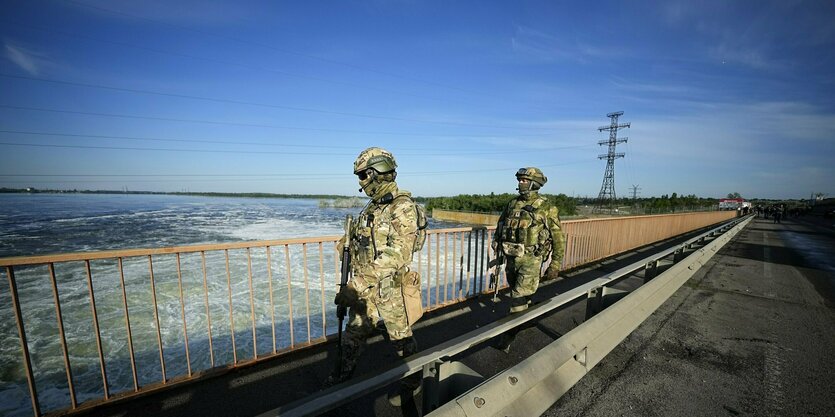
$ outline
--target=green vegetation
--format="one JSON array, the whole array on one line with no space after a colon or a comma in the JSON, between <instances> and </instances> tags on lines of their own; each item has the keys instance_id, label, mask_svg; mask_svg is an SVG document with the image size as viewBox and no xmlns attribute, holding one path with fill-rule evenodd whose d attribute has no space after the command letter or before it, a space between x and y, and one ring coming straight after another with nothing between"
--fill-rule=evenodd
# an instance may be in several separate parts
<instances>
[{"instance_id":1,"label":"green vegetation","mask_svg":"<svg viewBox=\"0 0 835 417\"><path fill-rule=\"evenodd\" d=\"M636 214L643 213L671 213L685 211L691 211L714 210L718 209L718 199L710 198L702 198L694 195L680 196L676 193L665 194L660 197L636 198L637 199L627 198L617 199L614 205L616 207L625 207L632 208L632 212ZM586 198L582 199L578 199L578 204L594 206L596 202L594 198Z\"/></svg>"},{"instance_id":2,"label":"green vegetation","mask_svg":"<svg viewBox=\"0 0 835 417\"><path fill-rule=\"evenodd\" d=\"M319 207L353 208L363 206L367 200L362 197L353 197L336 195L252 193L190 192L167 192L104 190L42 190L31 188L14 189L10 188L0 188L0 193L70 193L93 194L137 194L224 197L271 198L292 198L319 199ZM637 198L618 198L614 206L633 214L670 213L685 211L716 210L718 206L718 199L698 197L694 195L679 196L677 192L659 197ZM506 193L500 194L492 193L488 195L465 194L449 197L415 197L416 201L424 204L428 210L439 209L499 214L517 194ZM574 216L582 213L577 209L581 206L594 206L596 202L594 198L575 198L560 194L556 195L542 194L558 207L562 216ZM738 197L739 193L732 193L728 195ZM753 199L752 203L757 204L759 200Z\"/></svg>"},{"instance_id":3,"label":"green vegetation","mask_svg":"<svg viewBox=\"0 0 835 417\"><path fill-rule=\"evenodd\" d=\"M438 209L476 212L487 213L501 213L507 205L512 199L516 198L517 194L504 193L500 194L492 193L488 195L460 195L452 197L433 197L417 199L425 204L427 211L437 208ZM545 197L559 208L561 215L574 215L577 213L576 206L576 199L571 198L563 194L556 195L542 194Z\"/></svg>"},{"instance_id":4,"label":"green vegetation","mask_svg":"<svg viewBox=\"0 0 835 417\"><path fill-rule=\"evenodd\" d=\"M626 198L618 199L614 206L622 209L623 214L644 214L671 213L689 211L716 210L718 206L718 200L710 198L701 198L694 195L680 196L676 193L658 197L640 198L636 199ZM492 194L486 195L460 195L452 197L434 197L417 199L426 205L427 210L440 209L499 214L517 194ZM569 197L564 194L554 195L542 194L560 209L560 216L588 215L590 210L579 210L580 206L594 207L596 203L596 198L577 198Z\"/></svg>"}]
</instances>

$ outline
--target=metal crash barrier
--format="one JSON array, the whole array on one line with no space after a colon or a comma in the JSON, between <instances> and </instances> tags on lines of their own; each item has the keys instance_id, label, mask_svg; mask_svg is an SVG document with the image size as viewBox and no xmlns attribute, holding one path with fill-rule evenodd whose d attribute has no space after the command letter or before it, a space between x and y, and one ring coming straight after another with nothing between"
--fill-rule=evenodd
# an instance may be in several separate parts
<instances>
[{"instance_id":1,"label":"metal crash barrier","mask_svg":"<svg viewBox=\"0 0 835 417\"><path fill-rule=\"evenodd\" d=\"M749 216L689 241L681 246L664 252L662 256L642 261L609 275L610 282L621 279L642 269L654 272L645 277L646 283L619 301L591 317L585 322L519 364L502 372L440 407L429 415L434 417L449 416L481 416L540 415L544 412L630 334L674 293L723 246L752 220ZM607 284L590 290L588 297L591 313L595 313L604 301ZM671 255L673 264L661 274L656 275L660 261Z\"/></svg>"},{"instance_id":2,"label":"metal crash barrier","mask_svg":"<svg viewBox=\"0 0 835 417\"><path fill-rule=\"evenodd\" d=\"M504 318L412 356L402 364L378 374L333 387L316 395L262 414L258 417L283 416L304 416L321 414L376 391L416 372L423 373L423 412L431 416L473 416L540 415L587 373L661 305L726 243L751 220L750 216L728 222L674 247L660 252L538 304L521 314ZM587 300L586 321L519 364L486 380L480 375L450 358L512 329L534 320L560 307L582 298ZM644 284L632 292L625 294L611 286L637 274L643 275Z\"/></svg>"},{"instance_id":3,"label":"metal crash barrier","mask_svg":"<svg viewBox=\"0 0 835 417\"><path fill-rule=\"evenodd\" d=\"M340 277L335 247L339 236L309 238L17 257L0 259L0 277L9 284L0 294L0 335L9 342L0 348L8 360L5 371L27 396L34 416L56 411L76 411L251 364L327 341L337 332L332 301ZM412 267L422 275L423 308L427 311L458 303L487 291L487 265L493 255L489 243L494 227L430 229L423 250L416 255ZM735 212L707 212L565 221L563 226L567 241L563 269L573 268L733 218Z\"/></svg>"}]
</instances>

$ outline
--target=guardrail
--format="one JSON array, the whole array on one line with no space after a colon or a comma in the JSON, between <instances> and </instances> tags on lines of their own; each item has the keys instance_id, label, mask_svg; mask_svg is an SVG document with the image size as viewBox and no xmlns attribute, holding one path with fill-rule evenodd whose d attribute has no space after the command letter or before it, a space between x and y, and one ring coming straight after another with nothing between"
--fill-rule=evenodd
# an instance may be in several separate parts
<instances>
[{"instance_id":1,"label":"guardrail","mask_svg":"<svg viewBox=\"0 0 835 417\"><path fill-rule=\"evenodd\" d=\"M259 417L290 417L318 415L376 391L416 372L423 372L423 412L435 417L468 416L540 415L662 304L720 248L750 221L750 216L724 224L674 247L660 252L538 304L518 315L509 316L414 355L399 365L375 375L351 381L323 391L313 396L261 414ZM457 374L464 374L471 380L476 374L461 364L448 359L514 328L521 326L554 310L582 298L587 298L587 321L519 364L478 384L451 387L449 382ZM604 308L612 294L621 292L610 287L642 270L645 284L608 308ZM465 392L446 401L442 392L457 389ZM668 267L663 273L659 270Z\"/></svg>"},{"instance_id":2,"label":"guardrail","mask_svg":"<svg viewBox=\"0 0 835 417\"><path fill-rule=\"evenodd\" d=\"M40 416L46 411L72 411L91 407L105 402L163 388L187 380L272 358L287 352L324 342L337 330L331 301L339 280L336 244L339 236L311 238L6 258L0 259L0 267L8 282L9 293L0 293L0 327L4 340L19 340L18 350L9 342L0 347L6 375L19 375L26 380L33 415ZM424 309L431 310L475 296L486 290L486 266L493 254L488 243L493 227L430 230L426 245L411 267L423 275ZM568 221L562 223L568 240L563 268L572 268L731 218L734 212L709 212L684 214ZM41 397L39 387L50 387L50 395Z\"/></svg>"},{"instance_id":3,"label":"guardrail","mask_svg":"<svg viewBox=\"0 0 835 417\"><path fill-rule=\"evenodd\" d=\"M432 417L474 416L541 415L652 314L710 259L713 255L751 221L752 216L737 221L689 241L679 246L609 275L608 282L588 291L587 317L586 321L517 365L494 376L451 401L447 402L428 415ZM645 276L645 284L601 311L609 284L642 270L650 273ZM659 275L655 275L660 261L671 256L673 265Z\"/></svg>"}]
</instances>

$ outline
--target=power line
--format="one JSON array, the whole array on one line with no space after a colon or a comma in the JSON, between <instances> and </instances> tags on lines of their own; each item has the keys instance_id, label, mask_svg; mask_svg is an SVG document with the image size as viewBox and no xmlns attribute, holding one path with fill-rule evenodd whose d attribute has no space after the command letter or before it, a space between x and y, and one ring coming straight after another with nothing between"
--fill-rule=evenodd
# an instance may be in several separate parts
<instances>
[{"instance_id":1,"label":"power line","mask_svg":"<svg viewBox=\"0 0 835 417\"><path fill-rule=\"evenodd\" d=\"M341 146L285 144L257 142L246 142L227 140L201 140L165 138L143 137L128 136L108 135L83 134L48 132L42 132L11 130L0 130L0 133L6 133L22 135L47 136L81 138L104 139L147 141L190 143L224 144L245 145L252 145L274 147L313 148L317 148L332 149L336 148L341 149L356 149L356 146ZM24 146L27 144L18 144Z\"/></svg>"},{"instance_id":2,"label":"power line","mask_svg":"<svg viewBox=\"0 0 835 417\"><path fill-rule=\"evenodd\" d=\"M83 149L110 150L147 151L182 152L211 153L227 153L242 154L270 154L293 155L325 155L354 156L354 153L338 153L315 151L317 152L299 152L277 151L251 151L229 150L188 149L164 148L119 147L113 146L68 145L50 144L33 144L6 142L0 142L0 145L27 147L56 148Z\"/></svg>"},{"instance_id":3,"label":"power line","mask_svg":"<svg viewBox=\"0 0 835 417\"><path fill-rule=\"evenodd\" d=\"M285 54L298 56L334 65L337 65L408 81L439 87L472 95L487 97L504 101L506 99L479 92L472 91L458 87L412 77L405 76L376 69L304 53L275 47L275 46L230 36L222 35L185 26L157 20L128 13L118 11L73 0L64 0L65 2L107 13L128 17L135 19L147 21L156 24L170 27L203 35L224 39L238 43L254 46L271 50Z\"/></svg>"},{"instance_id":4,"label":"power line","mask_svg":"<svg viewBox=\"0 0 835 417\"><path fill-rule=\"evenodd\" d=\"M111 86L100 84L85 83L36 77L0 73L0 77L19 79L79 87L132 93L212 102L252 106L321 114L325 114L352 117L399 121L456 126L507 129L521 129L550 130L550 128L494 125L484 125L419 119L415 119L359 113L343 112L285 105L265 103L201 96L145 90Z\"/></svg>"},{"instance_id":5,"label":"power line","mask_svg":"<svg viewBox=\"0 0 835 417\"><path fill-rule=\"evenodd\" d=\"M9 133L21 135L68 137L77 138L108 139L162 142L191 143L199 143L233 145L248 145L274 147L329 149L356 149L356 146L309 145L256 142L246 142L227 140L216 140L182 139L108 135L98 135L71 133L43 132L37 132L17 130L0 130L0 133ZM436 155L501 155L513 153L528 153L532 150L496 151L474 151L454 152L446 151L433 153L429 152L410 153L407 151L421 151L426 148L403 148L397 147L398 150L408 152L398 154L427 156ZM575 145L571 146L557 146L537 149L541 151L583 148L594 145ZM38 144L3 142L1 144L15 146L38 146L49 147L49 144L42 145ZM132 148L128 150L149 150L154 151L173 150L175 149L141 148ZM63 147L74 147L77 145L59 145ZM102 149L109 149L109 147L96 147ZM290 152L281 152L287 154L297 154ZM298 153L302 155L309 155L309 153ZM203 150L197 149L198 152Z\"/></svg>"},{"instance_id":6,"label":"power line","mask_svg":"<svg viewBox=\"0 0 835 417\"><path fill-rule=\"evenodd\" d=\"M352 176L345 173L279 173L257 174L123 174L70 174L66 173L56 174L17 174L0 174L1 178L29 177L34 178L63 177L118 178L118 181L124 181L124 178L140 178L173 177L181 178L188 177L207 177L206 181L221 179L225 177L241 177L236 179L226 178L227 182L237 180L244 181L259 177L278 177L285 180L312 179L318 180L325 179L344 179ZM415 177L441 175L483 173L492 172L515 172L518 167L503 167L501 168L487 168L468 170L422 171L400 171L398 175ZM552 167L573 165L591 163L587 161L578 161L574 162L549 164L535 164L539 167ZM73 181L55 180L41 182L106 182L103 180L83 180ZM11 181L3 180L4 183L24 183L28 181ZM169 181L161 179L160 183ZM170 181L183 181L182 179Z\"/></svg>"},{"instance_id":7,"label":"power line","mask_svg":"<svg viewBox=\"0 0 835 417\"><path fill-rule=\"evenodd\" d=\"M24 25L18 22L6 21L11 24L55 35L80 39L88 41L137 49L159 54L217 63L252 70L261 71L284 76L351 87L393 95L397 95L439 101L456 102L473 106L478 106L484 103L430 96L401 91L389 90L371 86L307 75L253 65L213 58L159 49L118 41L100 39L80 34L62 31L31 25ZM545 112L544 108L539 110Z\"/></svg>"},{"instance_id":8,"label":"power line","mask_svg":"<svg viewBox=\"0 0 835 417\"><path fill-rule=\"evenodd\" d=\"M635 173L634 164L631 162L636 159L636 156L633 150L632 150L629 142L625 143L626 148L626 152L632 156L629 158L624 158L626 169L628 182L632 183L637 182L637 178L635 177Z\"/></svg>"},{"instance_id":9,"label":"power line","mask_svg":"<svg viewBox=\"0 0 835 417\"><path fill-rule=\"evenodd\" d=\"M0 108L30 111L83 115L100 117L123 118L188 123L250 127L307 131L319 131L324 132L403 136L422 137L434 137L438 138L449 137L492 138L498 137L496 135L456 134L430 134L376 131L302 127L250 123L232 122L192 119L174 118L150 116L95 112L89 112L60 109L54 109L39 107L20 106L0 104ZM514 133L513 135L519 137L541 137L550 136L550 134L543 133L539 134L518 134Z\"/></svg>"}]
</instances>

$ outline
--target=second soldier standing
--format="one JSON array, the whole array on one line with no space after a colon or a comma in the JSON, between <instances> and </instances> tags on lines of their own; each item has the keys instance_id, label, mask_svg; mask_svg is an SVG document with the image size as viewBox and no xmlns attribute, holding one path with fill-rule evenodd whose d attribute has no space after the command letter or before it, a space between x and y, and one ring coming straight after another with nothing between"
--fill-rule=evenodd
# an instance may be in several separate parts
<instances>
[{"instance_id":1,"label":"second soldier standing","mask_svg":"<svg viewBox=\"0 0 835 417\"><path fill-rule=\"evenodd\" d=\"M511 291L510 310L511 314L527 310L531 297L538 289L542 265L550 258L550 263L543 278L548 281L558 277L564 256L565 240L559 218L558 208L553 205L544 197L539 195L538 190L548 181L540 169L534 167L520 168L516 174L519 196L510 202L500 216L492 244L494 251L501 251L505 257L507 278ZM518 331L514 329L504 334L500 339L497 347L507 352Z\"/></svg>"},{"instance_id":2,"label":"second soldier standing","mask_svg":"<svg viewBox=\"0 0 835 417\"><path fill-rule=\"evenodd\" d=\"M409 269L415 251L422 245L421 236L427 220L408 192L398 189L396 182L396 163L393 155L384 149L372 147L361 152L354 164L354 173L358 178L361 190L371 199L349 230L348 242L341 241L340 245L348 244L350 249L352 280L336 295L335 304L349 307L349 317L342 343L342 356L337 370L328 377L327 386L342 382L351 377L368 338L374 333L378 319L383 319L389 339L400 357L407 357L417 352L417 345L410 328L420 315L419 275ZM420 387L420 374L414 374L404 379L388 396L393 405L400 405L402 396L412 396Z\"/></svg>"}]
</instances>

